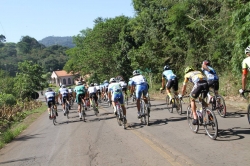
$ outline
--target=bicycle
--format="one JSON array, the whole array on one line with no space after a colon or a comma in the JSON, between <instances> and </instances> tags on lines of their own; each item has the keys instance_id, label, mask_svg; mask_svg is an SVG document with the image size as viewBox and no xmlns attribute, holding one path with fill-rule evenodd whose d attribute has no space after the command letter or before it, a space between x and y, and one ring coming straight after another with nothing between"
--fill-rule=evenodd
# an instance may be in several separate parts
<instances>
[{"instance_id":1,"label":"bicycle","mask_svg":"<svg viewBox=\"0 0 250 166\"><path fill-rule=\"evenodd\" d=\"M126 94L124 90L122 93L123 93L124 101L125 101L124 104L125 102L127 106L128 104L128 97L127 92Z\"/></svg>"},{"instance_id":2,"label":"bicycle","mask_svg":"<svg viewBox=\"0 0 250 166\"><path fill-rule=\"evenodd\" d=\"M210 99L212 99L212 108L213 112L215 110L217 110L218 114L222 117L225 118L226 116L226 106L224 98L220 95L218 94L216 95L214 90L212 91L208 91L210 92L214 95L211 96L214 96Z\"/></svg>"},{"instance_id":3,"label":"bicycle","mask_svg":"<svg viewBox=\"0 0 250 166\"><path fill-rule=\"evenodd\" d=\"M68 120L69 118L69 106L70 106L67 101L65 104L65 114L67 117Z\"/></svg>"},{"instance_id":4,"label":"bicycle","mask_svg":"<svg viewBox=\"0 0 250 166\"><path fill-rule=\"evenodd\" d=\"M54 102L49 102L49 104L51 104L50 110L50 114L51 120L52 120L54 125L56 125L57 121L56 120L56 112L54 107L56 106L52 103Z\"/></svg>"},{"instance_id":5,"label":"bicycle","mask_svg":"<svg viewBox=\"0 0 250 166\"><path fill-rule=\"evenodd\" d=\"M247 111L247 116L248 122L250 125L250 104L248 104ZM250 98L248 96L247 98L244 94L245 93L249 93L250 91L250 90L244 90L244 92L242 93L242 97L247 100Z\"/></svg>"},{"instance_id":6,"label":"bicycle","mask_svg":"<svg viewBox=\"0 0 250 166\"><path fill-rule=\"evenodd\" d=\"M132 102L136 101L136 96L134 91L133 94L131 96Z\"/></svg>"},{"instance_id":7,"label":"bicycle","mask_svg":"<svg viewBox=\"0 0 250 166\"><path fill-rule=\"evenodd\" d=\"M192 123L194 118L193 117L193 112L191 108L191 103L187 108L187 119L190 129L195 133L197 133L199 129L199 126L203 126L204 127L206 132L209 137L210 138L214 140L217 138L218 132L218 126L217 119L213 111L208 107L204 106L202 101L194 101L197 103L201 104L201 106L200 110L196 110L198 121L198 125L193 125ZM200 97L199 98L203 100L204 99L203 97L204 95L202 90L202 93Z\"/></svg>"},{"instance_id":8,"label":"bicycle","mask_svg":"<svg viewBox=\"0 0 250 166\"><path fill-rule=\"evenodd\" d=\"M96 104L94 100L93 95L90 95L89 99L90 97L90 105L92 106L96 116L97 116L99 112L97 106L96 108Z\"/></svg>"},{"instance_id":9,"label":"bicycle","mask_svg":"<svg viewBox=\"0 0 250 166\"><path fill-rule=\"evenodd\" d=\"M141 97L140 102L140 117L139 118L141 121L142 124L144 122L148 127L149 125L149 116L150 112L148 111L150 111L147 105L143 99Z\"/></svg>"},{"instance_id":10,"label":"bicycle","mask_svg":"<svg viewBox=\"0 0 250 166\"><path fill-rule=\"evenodd\" d=\"M150 108L151 106L151 105L149 93L147 93L146 96L149 106Z\"/></svg>"},{"instance_id":11,"label":"bicycle","mask_svg":"<svg viewBox=\"0 0 250 166\"><path fill-rule=\"evenodd\" d=\"M173 113L173 110L176 109L177 113L180 115L182 115L182 102L179 98L178 95L177 95L174 93L173 92L174 97L173 97L171 102L170 99L169 95L166 95L166 103L168 107L169 112L172 113ZM171 105L173 106L169 107L170 103ZM163 93L162 90L161 93Z\"/></svg>"},{"instance_id":12,"label":"bicycle","mask_svg":"<svg viewBox=\"0 0 250 166\"><path fill-rule=\"evenodd\" d=\"M116 115L117 121L119 126L122 126L123 124L123 128L126 129L127 128L126 125L127 121L126 123L126 119L123 114L123 111L120 105L119 101L115 101L115 107L117 108L115 108L117 112Z\"/></svg>"}]
</instances>

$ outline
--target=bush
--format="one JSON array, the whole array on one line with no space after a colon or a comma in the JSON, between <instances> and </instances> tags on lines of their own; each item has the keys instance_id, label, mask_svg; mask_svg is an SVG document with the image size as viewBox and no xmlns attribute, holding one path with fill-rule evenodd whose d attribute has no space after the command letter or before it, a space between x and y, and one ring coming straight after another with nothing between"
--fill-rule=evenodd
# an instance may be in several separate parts
<instances>
[{"instance_id":1,"label":"bush","mask_svg":"<svg viewBox=\"0 0 250 166\"><path fill-rule=\"evenodd\" d=\"M12 106L16 104L17 102L15 98L12 94L8 94L2 93L0 95L0 107L4 105L4 104L10 106Z\"/></svg>"}]
</instances>

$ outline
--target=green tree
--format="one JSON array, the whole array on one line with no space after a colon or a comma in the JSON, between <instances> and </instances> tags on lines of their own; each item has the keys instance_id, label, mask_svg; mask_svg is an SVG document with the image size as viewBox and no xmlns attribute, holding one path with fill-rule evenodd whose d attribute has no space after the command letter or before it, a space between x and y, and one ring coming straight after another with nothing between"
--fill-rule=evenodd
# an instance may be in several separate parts
<instances>
[{"instance_id":1,"label":"green tree","mask_svg":"<svg viewBox=\"0 0 250 166\"><path fill-rule=\"evenodd\" d=\"M14 90L19 94L19 98L23 99L27 98L30 99L32 93L33 93L37 90L43 89L43 83L46 82L46 79L42 77L43 73L43 71L42 67L37 64L33 64L33 62L29 61L26 61L18 63L18 68L20 72L18 73L15 79Z\"/></svg>"}]
</instances>

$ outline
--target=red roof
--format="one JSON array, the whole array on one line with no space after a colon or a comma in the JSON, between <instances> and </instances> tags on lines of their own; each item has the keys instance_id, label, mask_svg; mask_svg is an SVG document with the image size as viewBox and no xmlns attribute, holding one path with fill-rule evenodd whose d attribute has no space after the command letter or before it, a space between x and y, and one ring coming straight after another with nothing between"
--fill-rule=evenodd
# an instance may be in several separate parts
<instances>
[{"instance_id":1,"label":"red roof","mask_svg":"<svg viewBox=\"0 0 250 166\"><path fill-rule=\"evenodd\" d=\"M67 76L73 76L74 74L70 72L71 73L68 73L64 70L60 70L58 71L54 71L55 73L58 77Z\"/></svg>"}]
</instances>

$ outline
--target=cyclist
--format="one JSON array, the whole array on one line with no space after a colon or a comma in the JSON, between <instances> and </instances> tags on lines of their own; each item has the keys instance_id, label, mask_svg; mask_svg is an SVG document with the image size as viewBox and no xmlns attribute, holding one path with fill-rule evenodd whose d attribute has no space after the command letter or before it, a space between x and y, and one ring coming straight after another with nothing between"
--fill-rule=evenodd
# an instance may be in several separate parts
<instances>
[{"instance_id":1,"label":"cyclist","mask_svg":"<svg viewBox=\"0 0 250 166\"><path fill-rule=\"evenodd\" d=\"M172 102L172 96L170 91L172 87L173 91L174 89L174 94L177 95L178 95L178 79L176 75L174 74L169 65L165 65L163 69L164 69L163 73L162 74L162 87L160 89L161 91L165 89L166 86L166 90L168 97L169 95L170 101L170 105ZM165 85L165 81L166 79L167 83ZM178 107L177 109L179 109Z\"/></svg>"},{"instance_id":2,"label":"cyclist","mask_svg":"<svg viewBox=\"0 0 250 166\"><path fill-rule=\"evenodd\" d=\"M106 79L103 84L103 89L104 87L103 92L104 98L106 98L106 100L108 99L104 96L107 96L108 92L108 89L109 83Z\"/></svg>"},{"instance_id":3,"label":"cyclist","mask_svg":"<svg viewBox=\"0 0 250 166\"><path fill-rule=\"evenodd\" d=\"M98 85L98 83L94 83L94 85L96 87L96 90L97 90L97 96L99 101L100 101L100 98L99 97L101 97L101 89L100 89L100 86ZM100 96L98 97L98 96Z\"/></svg>"},{"instance_id":4,"label":"cyclist","mask_svg":"<svg viewBox=\"0 0 250 166\"><path fill-rule=\"evenodd\" d=\"M142 115L140 113L140 101L142 94L143 96L143 100L144 100L146 104L148 109L149 109L148 112L150 112L149 106L146 95L147 95L148 91L148 84L145 77L143 75L142 76L138 70L134 70L133 72L133 76L131 86L132 84L131 93L132 95L135 90L136 94L135 92L136 96L137 104L138 115L138 119L140 119ZM150 117L150 113L148 116Z\"/></svg>"},{"instance_id":5,"label":"cyclist","mask_svg":"<svg viewBox=\"0 0 250 166\"><path fill-rule=\"evenodd\" d=\"M74 102L73 90L70 86L68 89L69 95L69 101L73 100ZM71 107L71 105L68 106Z\"/></svg>"},{"instance_id":6,"label":"cyclist","mask_svg":"<svg viewBox=\"0 0 250 166\"><path fill-rule=\"evenodd\" d=\"M86 91L85 87L82 83L81 81L78 81L77 85L74 89L74 90L76 93L76 103L78 104L78 108L79 118L82 119L82 115L81 111L83 111L83 115L85 115L85 111L83 110L82 109L82 103L86 102L84 100ZM85 106L85 110L87 109Z\"/></svg>"},{"instance_id":7,"label":"cyclist","mask_svg":"<svg viewBox=\"0 0 250 166\"><path fill-rule=\"evenodd\" d=\"M88 94L89 98L91 98L95 100L93 101L92 99L92 102L95 102L97 110L98 108L98 104L97 100L98 100L97 94L97 90L95 86L94 87L94 83L90 83L90 85L88 89Z\"/></svg>"},{"instance_id":8,"label":"cyclist","mask_svg":"<svg viewBox=\"0 0 250 166\"><path fill-rule=\"evenodd\" d=\"M197 108L195 103L195 99L197 99L201 93L202 90L204 90L204 99L207 95L208 91L209 90L207 81L205 76L200 71L196 71L191 67L188 66L187 68L186 66L184 80L182 89L182 93L180 96L179 94L180 100L185 93L186 91L187 82L189 81L195 85L193 87L190 94L191 106L193 114L194 119L192 123L194 124L192 125L197 125L198 123L196 111L196 107ZM206 107L207 105L207 104L202 97L201 101ZM200 101L200 98L199 99Z\"/></svg>"},{"instance_id":9,"label":"cyclist","mask_svg":"<svg viewBox=\"0 0 250 166\"><path fill-rule=\"evenodd\" d=\"M242 94L243 94L246 88L247 80L247 76L250 65L250 45L245 49L245 53L246 57L242 62L242 89L239 90L239 93Z\"/></svg>"},{"instance_id":10,"label":"cyclist","mask_svg":"<svg viewBox=\"0 0 250 166\"><path fill-rule=\"evenodd\" d=\"M202 68L201 68L204 74L206 75L209 88L213 88L215 92L216 95L218 95L219 85L219 79L218 75L217 75L215 70L211 67L210 62L208 60L204 60L202 64ZM210 102L214 103L215 101L210 100L213 99L212 97L209 93L208 91L208 105Z\"/></svg>"},{"instance_id":11,"label":"cyclist","mask_svg":"<svg viewBox=\"0 0 250 166\"><path fill-rule=\"evenodd\" d=\"M66 111L65 107L66 101L69 105L69 94L68 87L67 89L65 85L62 85L60 89L59 88L59 93L60 99L62 103L64 116L66 116L66 112L65 109Z\"/></svg>"},{"instance_id":12,"label":"cyclist","mask_svg":"<svg viewBox=\"0 0 250 166\"><path fill-rule=\"evenodd\" d=\"M51 119L51 115L50 114L51 110L51 106L53 105L54 105L56 112L56 116L58 116L56 102L56 98L55 100L56 96L56 93L51 89L53 88L48 88L48 89L45 94L45 101L47 102L49 117L49 119ZM52 102L52 105L51 104Z\"/></svg>"},{"instance_id":13,"label":"cyclist","mask_svg":"<svg viewBox=\"0 0 250 166\"><path fill-rule=\"evenodd\" d=\"M125 123L127 122L126 117L126 109L124 105L124 101L122 92L122 88L120 84L116 82L115 78L111 78L110 81L110 83L108 87L108 96L110 103L111 101L114 109L114 113L116 116L117 112L116 108L115 103L117 100L120 104L123 111L123 112Z\"/></svg>"},{"instance_id":14,"label":"cyclist","mask_svg":"<svg viewBox=\"0 0 250 166\"><path fill-rule=\"evenodd\" d=\"M122 92L124 92L127 97L127 84L122 77L119 81L119 85L120 84L122 88Z\"/></svg>"}]
</instances>

